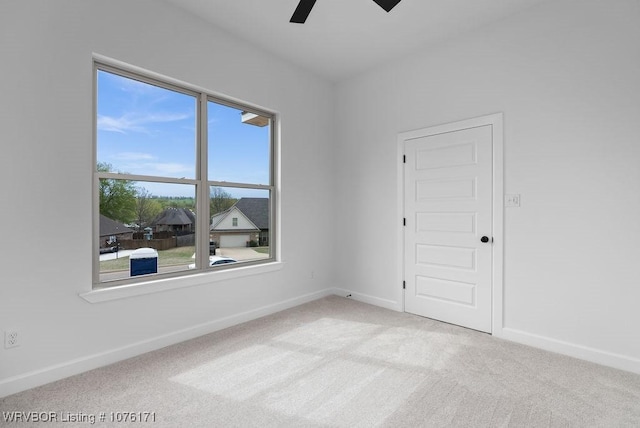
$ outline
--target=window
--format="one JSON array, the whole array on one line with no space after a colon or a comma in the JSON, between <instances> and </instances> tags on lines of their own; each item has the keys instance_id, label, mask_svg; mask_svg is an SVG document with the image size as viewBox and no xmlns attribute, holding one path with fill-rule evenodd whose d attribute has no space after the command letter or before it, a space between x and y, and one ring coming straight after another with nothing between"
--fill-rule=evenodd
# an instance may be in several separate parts
<instances>
[{"instance_id":1,"label":"window","mask_svg":"<svg viewBox=\"0 0 640 428\"><path fill-rule=\"evenodd\" d=\"M275 189L274 168L274 114L217 97L198 89L95 62L95 101L94 244L96 251L94 266L94 289L151 280L155 278L186 275L198 272L264 263L274 260Z\"/></svg>"}]
</instances>

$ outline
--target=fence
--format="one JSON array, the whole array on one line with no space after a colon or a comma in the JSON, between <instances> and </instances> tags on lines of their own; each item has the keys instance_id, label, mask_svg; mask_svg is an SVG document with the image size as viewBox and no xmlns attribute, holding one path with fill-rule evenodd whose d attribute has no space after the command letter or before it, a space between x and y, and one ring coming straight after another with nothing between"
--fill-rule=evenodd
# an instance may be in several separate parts
<instances>
[{"instance_id":1,"label":"fence","mask_svg":"<svg viewBox=\"0 0 640 428\"><path fill-rule=\"evenodd\" d=\"M192 233L180 236L172 236L170 232L160 232L154 235L154 239L148 240L143 238L143 234L139 233L134 234L134 239L120 240L118 242L121 250L133 250L145 247L153 248L157 250L166 250L171 248L189 246L195 245L195 235L192 231Z\"/></svg>"},{"instance_id":2,"label":"fence","mask_svg":"<svg viewBox=\"0 0 640 428\"><path fill-rule=\"evenodd\" d=\"M153 248L157 250L165 250L176 247L176 237L161 239L155 239L147 240L143 239L123 240L118 241L121 250L134 250L140 248L146 247Z\"/></svg>"},{"instance_id":3,"label":"fence","mask_svg":"<svg viewBox=\"0 0 640 428\"><path fill-rule=\"evenodd\" d=\"M190 246L194 246L195 244L195 233L179 236L176 237L176 243L178 247Z\"/></svg>"},{"instance_id":4,"label":"fence","mask_svg":"<svg viewBox=\"0 0 640 428\"><path fill-rule=\"evenodd\" d=\"M168 231L162 231L158 232L153 232L153 239L161 239L159 240L173 238L175 234L174 232ZM133 239L136 240L142 240L146 237L144 232L135 232L133 235Z\"/></svg>"}]
</instances>

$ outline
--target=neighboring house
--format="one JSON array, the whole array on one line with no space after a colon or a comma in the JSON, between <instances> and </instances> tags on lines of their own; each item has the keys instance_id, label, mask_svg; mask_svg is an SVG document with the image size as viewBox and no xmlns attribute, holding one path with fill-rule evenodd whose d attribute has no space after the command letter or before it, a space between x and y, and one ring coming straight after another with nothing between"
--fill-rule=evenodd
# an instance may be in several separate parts
<instances>
[{"instance_id":1,"label":"neighboring house","mask_svg":"<svg viewBox=\"0 0 640 428\"><path fill-rule=\"evenodd\" d=\"M269 245L269 198L242 198L230 208L213 216L210 229L211 230L210 239L215 242L220 247L243 247L247 246L249 242L254 241L257 245L265 246Z\"/></svg>"},{"instance_id":2,"label":"neighboring house","mask_svg":"<svg viewBox=\"0 0 640 428\"><path fill-rule=\"evenodd\" d=\"M128 240L133 239L133 235L134 231L123 224L109 218L101 214L99 222L100 248L107 247L116 242L116 240Z\"/></svg>"},{"instance_id":3,"label":"neighboring house","mask_svg":"<svg viewBox=\"0 0 640 428\"><path fill-rule=\"evenodd\" d=\"M190 210L186 208L170 208L165 209L162 213L158 215L152 223L156 232L170 231L173 232L188 232L195 231L195 223L196 221L194 213Z\"/></svg>"}]
</instances>

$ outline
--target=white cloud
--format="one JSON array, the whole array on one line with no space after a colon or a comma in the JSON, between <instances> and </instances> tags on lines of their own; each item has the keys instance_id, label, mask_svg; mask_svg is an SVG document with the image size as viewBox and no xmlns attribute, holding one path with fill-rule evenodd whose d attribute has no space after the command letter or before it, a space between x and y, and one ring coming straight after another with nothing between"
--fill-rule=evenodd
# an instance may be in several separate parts
<instances>
[{"instance_id":1,"label":"white cloud","mask_svg":"<svg viewBox=\"0 0 640 428\"><path fill-rule=\"evenodd\" d=\"M119 169L131 174L147 175L154 176L178 177L195 178L195 171L194 166L181 163L161 162L145 162L145 160L149 160L149 157L136 159L133 156L125 161L127 162L117 165Z\"/></svg>"},{"instance_id":2,"label":"white cloud","mask_svg":"<svg viewBox=\"0 0 640 428\"><path fill-rule=\"evenodd\" d=\"M179 177L184 177L193 178L195 174L194 173L194 166L179 163L147 162L139 162L135 159L130 159L130 163L120 165L120 168L135 174L158 176Z\"/></svg>"},{"instance_id":3,"label":"white cloud","mask_svg":"<svg viewBox=\"0 0 640 428\"><path fill-rule=\"evenodd\" d=\"M125 92L142 93L147 93L152 92L160 88L150 84L133 79L125 78L119 78L118 81L120 85L120 89Z\"/></svg>"},{"instance_id":4,"label":"white cloud","mask_svg":"<svg viewBox=\"0 0 640 428\"><path fill-rule=\"evenodd\" d=\"M160 175L171 176L180 175L192 178L194 175L194 171L193 166L177 163L147 163L144 167L150 170L153 170Z\"/></svg>"},{"instance_id":5,"label":"white cloud","mask_svg":"<svg viewBox=\"0 0 640 428\"><path fill-rule=\"evenodd\" d=\"M157 157L147 153L127 152L123 152L115 154L111 157L116 160L127 161L148 161L156 159Z\"/></svg>"},{"instance_id":6,"label":"white cloud","mask_svg":"<svg viewBox=\"0 0 640 428\"><path fill-rule=\"evenodd\" d=\"M104 75L115 82L114 86L117 86L123 92L129 93L135 96L160 96L162 99L168 90L145 82L110 74Z\"/></svg>"},{"instance_id":7,"label":"white cloud","mask_svg":"<svg viewBox=\"0 0 640 428\"><path fill-rule=\"evenodd\" d=\"M99 116L97 122L97 126L99 131L117 132L125 134L128 131L137 131L136 127L129 121L124 118L114 118L107 116Z\"/></svg>"},{"instance_id":8,"label":"white cloud","mask_svg":"<svg viewBox=\"0 0 640 428\"><path fill-rule=\"evenodd\" d=\"M157 123L168 123L183 120L189 118L191 114L179 113L171 113L159 112L161 113L139 114L126 114L117 118L103 115L99 115L97 121L98 131L116 132L125 134L129 132L150 133L150 131L146 125Z\"/></svg>"}]
</instances>

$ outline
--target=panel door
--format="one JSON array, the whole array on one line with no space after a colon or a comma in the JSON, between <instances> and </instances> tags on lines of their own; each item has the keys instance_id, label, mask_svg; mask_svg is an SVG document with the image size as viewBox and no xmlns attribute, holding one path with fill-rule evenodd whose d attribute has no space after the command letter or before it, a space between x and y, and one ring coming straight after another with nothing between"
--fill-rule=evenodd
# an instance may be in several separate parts
<instances>
[{"instance_id":1,"label":"panel door","mask_svg":"<svg viewBox=\"0 0 640 428\"><path fill-rule=\"evenodd\" d=\"M221 235L220 240L220 248L229 248L246 247L246 243L250 240L250 235Z\"/></svg>"},{"instance_id":2,"label":"panel door","mask_svg":"<svg viewBox=\"0 0 640 428\"><path fill-rule=\"evenodd\" d=\"M404 205L406 224L404 230L405 260L405 311L485 332L491 332L492 274L492 125L487 125L405 140Z\"/></svg>"}]
</instances>

